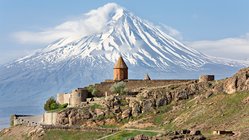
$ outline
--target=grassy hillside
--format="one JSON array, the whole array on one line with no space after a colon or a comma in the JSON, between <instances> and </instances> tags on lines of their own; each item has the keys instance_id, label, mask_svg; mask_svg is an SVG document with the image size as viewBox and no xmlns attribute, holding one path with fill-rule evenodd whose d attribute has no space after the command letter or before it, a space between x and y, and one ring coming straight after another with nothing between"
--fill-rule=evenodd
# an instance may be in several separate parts
<instances>
[{"instance_id":1,"label":"grassy hillside","mask_svg":"<svg viewBox=\"0 0 249 140\"><path fill-rule=\"evenodd\" d=\"M45 137L44 136L43 140L94 140L102 137L106 135L108 135L108 133L104 132L88 131L81 131L73 130L75 131L61 130L49 130L48 132L47 130Z\"/></svg>"},{"instance_id":2,"label":"grassy hillside","mask_svg":"<svg viewBox=\"0 0 249 140\"><path fill-rule=\"evenodd\" d=\"M125 125L114 125L110 128L115 128L115 126L121 126L124 130L114 134L106 138L107 140L124 139L132 137L139 134L143 134L151 136L159 134L152 130L172 131L176 130L187 129L196 129L201 130L204 135L209 139L247 139L249 136L249 92L245 92L241 93L237 93L229 95L221 93L219 94L215 94L207 98L204 94L191 99L185 100L178 102L172 102L171 104L163 106L157 109L157 113L153 112L141 115L121 123ZM66 140L80 139L87 140L97 139L112 134L110 133L91 131L88 132L84 131L77 131L55 130L48 130L43 138L45 140L51 139ZM213 136L211 132L215 130L231 130L235 132L235 135L231 137L225 136ZM131 131L127 131L127 128L139 129L137 130ZM150 130L148 131L138 131L140 129L145 130ZM8 136L9 139L13 139L11 138Z\"/></svg>"},{"instance_id":3,"label":"grassy hillside","mask_svg":"<svg viewBox=\"0 0 249 140\"><path fill-rule=\"evenodd\" d=\"M222 94L212 95L211 97L207 98L203 96L199 96L195 98L175 103L159 108L160 112L157 114L147 114L142 116L148 119L144 119L139 123L151 123L155 125L146 129L162 129L167 131L183 129L197 129L202 130L207 137L212 137L211 133L215 130L230 130L234 131L243 139L249 136L249 93L243 92L245 93L237 93L230 95L226 94ZM135 127L134 125L130 127Z\"/></svg>"}]
</instances>

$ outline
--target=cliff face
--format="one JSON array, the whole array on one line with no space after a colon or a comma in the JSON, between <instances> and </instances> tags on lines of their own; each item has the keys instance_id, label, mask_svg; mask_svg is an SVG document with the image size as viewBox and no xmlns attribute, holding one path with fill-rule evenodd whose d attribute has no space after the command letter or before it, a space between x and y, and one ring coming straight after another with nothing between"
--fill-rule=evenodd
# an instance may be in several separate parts
<instances>
[{"instance_id":1,"label":"cliff face","mask_svg":"<svg viewBox=\"0 0 249 140\"><path fill-rule=\"evenodd\" d=\"M246 68L239 70L235 75L230 78L229 78L225 80L224 81L223 85L224 89L225 92L229 94L234 93L237 91L248 91L249 89L249 68Z\"/></svg>"}]
</instances>

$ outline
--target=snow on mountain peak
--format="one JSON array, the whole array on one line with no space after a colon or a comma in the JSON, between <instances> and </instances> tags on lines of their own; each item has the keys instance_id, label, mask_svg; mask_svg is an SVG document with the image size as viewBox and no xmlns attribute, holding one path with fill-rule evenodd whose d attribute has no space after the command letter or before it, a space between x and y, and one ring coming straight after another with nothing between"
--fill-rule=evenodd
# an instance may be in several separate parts
<instances>
[{"instance_id":1,"label":"snow on mountain peak","mask_svg":"<svg viewBox=\"0 0 249 140\"><path fill-rule=\"evenodd\" d=\"M203 54L187 47L183 44L162 31L156 26L134 15L120 6L114 3L108 3L108 4L93 10L85 14L83 18L75 21L68 21L56 27L56 29L61 29L74 30L75 32L52 43L47 47L31 56L20 59L16 62L26 62L31 60L48 65L65 61L86 60L92 61L92 63L99 62L104 63L114 63L121 54L127 63L134 66L144 66L157 69L169 71L176 67L189 70L196 70L205 64L213 61Z\"/></svg>"}]
</instances>

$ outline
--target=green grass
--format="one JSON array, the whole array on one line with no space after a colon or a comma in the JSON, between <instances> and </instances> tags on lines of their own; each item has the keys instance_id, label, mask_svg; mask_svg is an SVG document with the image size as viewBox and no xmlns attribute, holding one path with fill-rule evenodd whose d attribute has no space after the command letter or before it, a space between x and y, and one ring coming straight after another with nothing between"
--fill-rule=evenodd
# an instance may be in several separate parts
<instances>
[{"instance_id":1,"label":"green grass","mask_svg":"<svg viewBox=\"0 0 249 140\"><path fill-rule=\"evenodd\" d=\"M48 113L59 112L64 110L68 108L58 108L56 109L47 111Z\"/></svg>"},{"instance_id":2,"label":"green grass","mask_svg":"<svg viewBox=\"0 0 249 140\"><path fill-rule=\"evenodd\" d=\"M118 125L113 125L115 124L109 125L110 124L106 124L99 127L106 128L118 128Z\"/></svg>"},{"instance_id":3,"label":"green grass","mask_svg":"<svg viewBox=\"0 0 249 140\"><path fill-rule=\"evenodd\" d=\"M148 136L154 136L158 134L158 133L153 132L149 132L135 131L121 131L121 132L116 134L116 135L108 137L107 140L126 140L135 136L142 134Z\"/></svg>"},{"instance_id":4,"label":"green grass","mask_svg":"<svg viewBox=\"0 0 249 140\"><path fill-rule=\"evenodd\" d=\"M102 137L108 134L107 132L102 132L90 131L86 131L70 130L71 131L63 130L48 130L46 133L46 134L43 139L44 140L94 140Z\"/></svg>"},{"instance_id":5,"label":"green grass","mask_svg":"<svg viewBox=\"0 0 249 140\"><path fill-rule=\"evenodd\" d=\"M153 119L153 123L157 125L162 125L162 124L164 120L164 114L158 114L160 115L156 115Z\"/></svg>"},{"instance_id":6,"label":"green grass","mask_svg":"<svg viewBox=\"0 0 249 140\"><path fill-rule=\"evenodd\" d=\"M181 103L182 104L178 109L173 111L169 113L168 112L162 113L165 115L157 115L153 117L153 123L160 127L163 122L168 121L168 123L161 126L166 130L175 130L179 129L188 128L198 127L198 129L202 129L203 131L207 131L217 129L224 129L235 130L244 129L249 126L249 121L248 117L244 117L249 115L249 108L248 104L241 103L243 100L249 96L249 93L237 93L230 95L221 93L221 94L214 95L209 98L202 99L200 103L196 104L196 100L194 99L186 100Z\"/></svg>"},{"instance_id":7,"label":"green grass","mask_svg":"<svg viewBox=\"0 0 249 140\"><path fill-rule=\"evenodd\" d=\"M90 106L91 110L100 109L104 108L99 104L95 103Z\"/></svg>"}]
</instances>

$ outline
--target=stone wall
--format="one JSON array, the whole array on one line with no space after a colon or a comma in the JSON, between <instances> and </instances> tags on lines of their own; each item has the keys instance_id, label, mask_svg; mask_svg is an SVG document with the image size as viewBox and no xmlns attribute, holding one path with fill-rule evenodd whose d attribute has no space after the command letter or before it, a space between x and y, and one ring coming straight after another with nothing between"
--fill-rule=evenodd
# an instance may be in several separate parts
<instances>
[{"instance_id":1,"label":"stone wall","mask_svg":"<svg viewBox=\"0 0 249 140\"><path fill-rule=\"evenodd\" d=\"M43 119L42 124L51 125L55 125L56 123L57 112L45 112L43 115Z\"/></svg>"},{"instance_id":2,"label":"stone wall","mask_svg":"<svg viewBox=\"0 0 249 140\"><path fill-rule=\"evenodd\" d=\"M64 94L64 105L66 103L70 104L70 101L69 103L71 95L69 94Z\"/></svg>"},{"instance_id":3,"label":"stone wall","mask_svg":"<svg viewBox=\"0 0 249 140\"><path fill-rule=\"evenodd\" d=\"M64 97L65 93L59 93L61 94L57 94L57 99L56 99L59 104L64 104L65 102L64 101Z\"/></svg>"},{"instance_id":4,"label":"stone wall","mask_svg":"<svg viewBox=\"0 0 249 140\"><path fill-rule=\"evenodd\" d=\"M42 116L25 115L12 115L11 118L11 122L14 124L12 124L13 126L20 125L34 126L39 125L42 121Z\"/></svg>"},{"instance_id":5,"label":"stone wall","mask_svg":"<svg viewBox=\"0 0 249 140\"><path fill-rule=\"evenodd\" d=\"M125 84L126 82L126 87L129 91L133 91L134 89L146 87L154 87L163 86L171 84L183 83L185 82L196 81L194 80L142 80L134 79L130 79L128 80L124 80ZM108 94L112 93L110 91L111 86L115 83L113 80L106 80L106 81L96 84L95 85L96 88L104 95L105 92L109 93Z\"/></svg>"},{"instance_id":6,"label":"stone wall","mask_svg":"<svg viewBox=\"0 0 249 140\"><path fill-rule=\"evenodd\" d=\"M82 88L79 88L71 92L70 103L69 105L72 107L75 107L81 104L81 102L86 102L86 99L88 95L88 91L86 89Z\"/></svg>"},{"instance_id":7,"label":"stone wall","mask_svg":"<svg viewBox=\"0 0 249 140\"><path fill-rule=\"evenodd\" d=\"M67 104L71 107L74 107L80 105L82 101L83 102L86 102L86 99L88 95L88 91L86 89L82 88L78 88L74 90L70 93L67 93L57 94L57 98L56 101L61 104L62 104L69 103Z\"/></svg>"}]
</instances>

